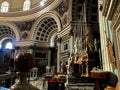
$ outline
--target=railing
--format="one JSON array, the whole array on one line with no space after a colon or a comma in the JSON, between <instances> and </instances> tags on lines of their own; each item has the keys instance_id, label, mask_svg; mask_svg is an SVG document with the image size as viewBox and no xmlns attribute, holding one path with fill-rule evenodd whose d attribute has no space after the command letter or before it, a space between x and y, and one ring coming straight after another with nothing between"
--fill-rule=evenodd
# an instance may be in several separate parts
<instances>
[{"instance_id":1,"label":"railing","mask_svg":"<svg viewBox=\"0 0 120 90\"><path fill-rule=\"evenodd\" d=\"M15 73L13 72L10 73L0 74L0 81L8 79L15 77Z\"/></svg>"},{"instance_id":2,"label":"railing","mask_svg":"<svg viewBox=\"0 0 120 90\"><path fill-rule=\"evenodd\" d=\"M6 87L8 87L8 88L14 83L14 79L13 79L15 76L15 72L10 72L12 73L8 73L0 74L0 83L2 84L3 80L4 82ZM2 86L3 85L1 85L1 86ZM8 86L6 86L6 85L7 85Z\"/></svg>"},{"instance_id":3,"label":"railing","mask_svg":"<svg viewBox=\"0 0 120 90\"><path fill-rule=\"evenodd\" d=\"M38 75L38 68L34 67L36 68L32 68L30 72L30 80L34 80L37 79Z\"/></svg>"}]
</instances>

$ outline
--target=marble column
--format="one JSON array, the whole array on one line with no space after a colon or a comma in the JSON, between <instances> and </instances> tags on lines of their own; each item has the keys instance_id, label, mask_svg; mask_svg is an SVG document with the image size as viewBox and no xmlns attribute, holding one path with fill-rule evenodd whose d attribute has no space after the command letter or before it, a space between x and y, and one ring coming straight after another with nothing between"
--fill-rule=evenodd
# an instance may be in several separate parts
<instances>
[{"instance_id":1,"label":"marble column","mask_svg":"<svg viewBox=\"0 0 120 90\"><path fill-rule=\"evenodd\" d=\"M60 71L60 54L61 48L60 41L61 43L61 39L60 37L57 41L58 50L57 51L57 73L61 72Z\"/></svg>"},{"instance_id":2,"label":"marble column","mask_svg":"<svg viewBox=\"0 0 120 90\"><path fill-rule=\"evenodd\" d=\"M101 61L103 66L103 70L106 71L112 71L112 66L109 59L107 47L107 39L109 36L107 34L108 27L106 18L102 15L102 11L99 10L99 20L100 34L101 46L102 60ZM99 3L98 5L99 9L101 4L102 6L102 1L101 0L97 3Z\"/></svg>"},{"instance_id":3,"label":"marble column","mask_svg":"<svg viewBox=\"0 0 120 90\"><path fill-rule=\"evenodd\" d=\"M119 85L120 83L120 60L119 47L119 43L118 39L116 35L117 35L115 30L111 30L113 31L113 35L114 39L113 37L114 41L115 52L116 60L117 67L114 71L114 73L118 74ZM117 31L117 33L118 33L118 32Z\"/></svg>"},{"instance_id":4,"label":"marble column","mask_svg":"<svg viewBox=\"0 0 120 90\"><path fill-rule=\"evenodd\" d=\"M48 54L48 66L51 67L51 49L49 47Z\"/></svg>"}]
</instances>

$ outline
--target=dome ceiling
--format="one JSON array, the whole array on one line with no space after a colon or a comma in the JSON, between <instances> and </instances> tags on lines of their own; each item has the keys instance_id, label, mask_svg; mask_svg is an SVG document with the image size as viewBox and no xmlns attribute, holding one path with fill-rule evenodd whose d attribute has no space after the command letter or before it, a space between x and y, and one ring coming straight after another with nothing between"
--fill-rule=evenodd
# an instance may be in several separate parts
<instances>
[{"instance_id":1,"label":"dome ceiling","mask_svg":"<svg viewBox=\"0 0 120 90\"><path fill-rule=\"evenodd\" d=\"M37 18L38 17L44 13L52 10L56 8L62 1L63 0L47 0L49 1L46 0L46 4L45 2L44 6L41 6L35 3L31 6L32 8L30 10L26 11L22 11L22 9L23 7L21 7L21 11L19 9L18 11L17 8L18 9L17 4L13 4L13 2L13 0L12 1L10 4L12 4L12 5L9 6L15 5L14 8L11 9L10 7L10 10L13 10L15 11L13 12L11 11L4 13L0 12L0 21L23 21ZM23 0L15 0L15 2L17 1L21 1ZM23 6L23 4L23 2L21 2L22 4L21 6ZM16 12L14 9L16 9L17 10ZM39 2L40 4L40 1Z\"/></svg>"}]
</instances>

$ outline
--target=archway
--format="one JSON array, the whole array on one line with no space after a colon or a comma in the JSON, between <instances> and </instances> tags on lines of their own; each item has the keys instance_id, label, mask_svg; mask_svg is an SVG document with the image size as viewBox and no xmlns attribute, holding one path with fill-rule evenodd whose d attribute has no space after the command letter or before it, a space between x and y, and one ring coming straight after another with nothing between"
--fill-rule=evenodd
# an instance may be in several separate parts
<instances>
[{"instance_id":1,"label":"archway","mask_svg":"<svg viewBox=\"0 0 120 90\"><path fill-rule=\"evenodd\" d=\"M35 52L33 53L39 53L39 57L37 57L36 61L39 65L36 66L40 66L44 65L44 67L48 66L52 67L53 66L57 67L57 49L56 47L57 43L56 45L57 32L61 30L61 26L59 17L58 16L55 12L53 13L54 12L49 12L45 14L40 17L34 24L32 28L32 33L31 38L32 38L37 49L33 51ZM45 57L42 57L42 53L46 54L45 55Z\"/></svg>"},{"instance_id":2,"label":"archway","mask_svg":"<svg viewBox=\"0 0 120 90\"><path fill-rule=\"evenodd\" d=\"M1 58L0 63L1 67L3 67L8 68L8 67L11 63L11 59L15 58L14 57L14 48L17 40L18 41L20 39L19 35L19 31L18 33L17 28L14 24L10 23L7 23L3 22L5 23L0 23L0 60ZM6 47L6 46L8 43L9 45ZM11 47L10 49L10 45L11 43Z\"/></svg>"}]
</instances>

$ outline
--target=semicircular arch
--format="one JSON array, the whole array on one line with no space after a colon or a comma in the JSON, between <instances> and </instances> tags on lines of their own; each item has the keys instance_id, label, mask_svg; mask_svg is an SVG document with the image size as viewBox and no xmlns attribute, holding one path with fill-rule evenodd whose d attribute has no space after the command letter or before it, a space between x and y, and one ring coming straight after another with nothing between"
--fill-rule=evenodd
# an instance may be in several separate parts
<instances>
[{"instance_id":1,"label":"semicircular arch","mask_svg":"<svg viewBox=\"0 0 120 90\"><path fill-rule=\"evenodd\" d=\"M39 23L43 20L47 18L51 18L54 19L55 22L57 26L57 31L55 32L59 32L61 30L62 26L60 17L58 13L54 11L50 11L52 12L48 12L41 15L36 21L33 25L33 27L31 29L31 35L30 35L32 40L33 38L34 40L35 35L34 32L36 32L36 28Z\"/></svg>"},{"instance_id":2,"label":"semicircular arch","mask_svg":"<svg viewBox=\"0 0 120 90\"><path fill-rule=\"evenodd\" d=\"M19 41L20 39L20 30L19 29L15 24L6 22L1 22L3 23L0 22L1 27L3 25L8 27L14 32L16 37L16 41Z\"/></svg>"}]
</instances>

